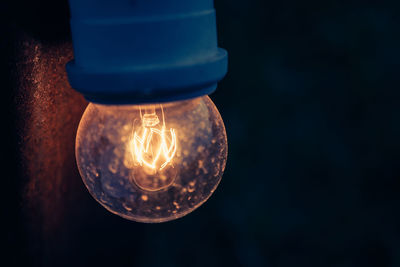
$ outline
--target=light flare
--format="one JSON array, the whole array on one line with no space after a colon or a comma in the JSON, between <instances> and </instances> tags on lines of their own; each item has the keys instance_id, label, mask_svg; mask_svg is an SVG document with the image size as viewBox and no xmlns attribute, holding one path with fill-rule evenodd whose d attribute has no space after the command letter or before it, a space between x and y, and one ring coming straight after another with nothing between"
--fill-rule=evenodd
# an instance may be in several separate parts
<instances>
[{"instance_id":1,"label":"light flare","mask_svg":"<svg viewBox=\"0 0 400 267\"><path fill-rule=\"evenodd\" d=\"M165 124L165 119L162 105L160 104L162 113L162 126L159 125L159 119L155 112L143 115L140 108L140 115L142 122L142 132L140 135L136 130L133 134L131 151L132 153L132 157L137 161L139 165L149 168L154 171L162 171L167 165L171 163L176 153L177 148L176 133L175 129L171 128L167 131ZM161 159L162 163L160 164Z\"/></svg>"}]
</instances>

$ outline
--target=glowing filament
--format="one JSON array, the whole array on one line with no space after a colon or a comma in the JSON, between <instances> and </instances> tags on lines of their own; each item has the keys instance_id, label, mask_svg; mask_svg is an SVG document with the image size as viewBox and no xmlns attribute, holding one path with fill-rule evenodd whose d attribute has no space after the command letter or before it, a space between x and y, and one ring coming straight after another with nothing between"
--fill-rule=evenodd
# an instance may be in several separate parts
<instances>
[{"instance_id":1,"label":"glowing filament","mask_svg":"<svg viewBox=\"0 0 400 267\"><path fill-rule=\"evenodd\" d=\"M161 105L163 124L160 128L158 117L155 113L142 115L140 110L143 129L141 135L135 131L133 135L133 149L131 149L133 156L140 165L147 167L155 171L160 171L166 167L172 160L175 155L177 147L175 130L171 128L168 131L165 126L165 120L162 106ZM163 161L160 165L159 161Z\"/></svg>"}]
</instances>

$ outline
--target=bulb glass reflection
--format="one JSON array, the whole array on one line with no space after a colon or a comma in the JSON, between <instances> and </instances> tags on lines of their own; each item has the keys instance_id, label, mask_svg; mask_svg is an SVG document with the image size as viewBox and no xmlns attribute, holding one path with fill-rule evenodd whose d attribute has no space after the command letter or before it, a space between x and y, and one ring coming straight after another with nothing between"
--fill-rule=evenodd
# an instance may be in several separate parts
<instances>
[{"instance_id":1,"label":"bulb glass reflection","mask_svg":"<svg viewBox=\"0 0 400 267\"><path fill-rule=\"evenodd\" d=\"M76 144L76 156L79 170L86 186L94 198L108 210L127 219L143 222L160 222L172 220L183 216L197 208L209 198L220 182L225 166L227 154L227 142L225 128L219 112L208 96L188 100L161 104L112 106L108 105L89 104L83 116L78 129Z\"/></svg>"}]
</instances>

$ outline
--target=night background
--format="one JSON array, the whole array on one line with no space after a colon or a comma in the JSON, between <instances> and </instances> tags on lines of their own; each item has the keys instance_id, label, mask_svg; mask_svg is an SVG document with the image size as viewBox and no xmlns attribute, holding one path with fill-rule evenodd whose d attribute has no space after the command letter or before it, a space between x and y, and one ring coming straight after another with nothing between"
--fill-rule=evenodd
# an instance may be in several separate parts
<instances>
[{"instance_id":1,"label":"night background","mask_svg":"<svg viewBox=\"0 0 400 267\"><path fill-rule=\"evenodd\" d=\"M106 211L87 192L76 169L74 154L74 141L77 125L87 102L68 86L63 65L72 58L67 1L33 1L21 0L1 2L0 77L2 91L3 123L1 213L3 248L1 266L227 266L306 267L323 266L346 267L400 267L400 123L400 90L400 5L388 2L370 3L354 1L316 1L216 0L219 37L219 45L229 51L229 73L211 97L223 117L228 135L229 149L226 170L218 189L203 206L181 219L161 224L145 224L128 221Z\"/></svg>"}]
</instances>

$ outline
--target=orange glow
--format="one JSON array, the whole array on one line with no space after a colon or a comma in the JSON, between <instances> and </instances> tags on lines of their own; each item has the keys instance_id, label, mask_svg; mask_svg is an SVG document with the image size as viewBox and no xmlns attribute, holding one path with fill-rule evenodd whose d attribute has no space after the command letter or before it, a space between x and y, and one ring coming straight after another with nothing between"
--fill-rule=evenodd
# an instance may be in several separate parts
<instances>
[{"instance_id":1,"label":"orange glow","mask_svg":"<svg viewBox=\"0 0 400 267\"><path fill-rule=\"evenodd\" d=\"M171 163L175 155L177 149L176 134L175 129L171 128L167 131L165 124L165 119L162 105L160 105L162 116L162 125L159 125L160 122L154 108L151 113L145 113L143 116L140 108L140 114L142 125L141 129L134 131L131 146L131 151L133 159L141 166L148 168L153 172L157 172L163 170L167 165Z\"/></svg>"}]
</instances>

